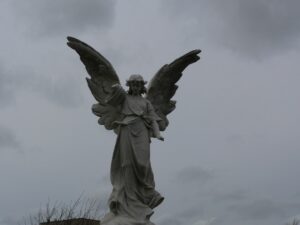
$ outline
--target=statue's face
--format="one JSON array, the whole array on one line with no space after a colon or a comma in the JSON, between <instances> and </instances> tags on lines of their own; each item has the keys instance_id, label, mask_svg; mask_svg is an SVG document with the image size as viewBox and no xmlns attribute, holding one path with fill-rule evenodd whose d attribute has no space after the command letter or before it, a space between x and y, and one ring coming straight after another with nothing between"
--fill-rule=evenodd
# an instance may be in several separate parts
<instances>
[{"instance_id":1,"label":"statue's face","mask_svg":"<svg viewBox=\"0 0 300 225\"><path fill-rule=\"evenodd\" d=\"M133 95L140 95L142 91L143 87L143 83L139 81L131 81L129 85L129 86L131 90Z\"/></svg>"}]
</instances>

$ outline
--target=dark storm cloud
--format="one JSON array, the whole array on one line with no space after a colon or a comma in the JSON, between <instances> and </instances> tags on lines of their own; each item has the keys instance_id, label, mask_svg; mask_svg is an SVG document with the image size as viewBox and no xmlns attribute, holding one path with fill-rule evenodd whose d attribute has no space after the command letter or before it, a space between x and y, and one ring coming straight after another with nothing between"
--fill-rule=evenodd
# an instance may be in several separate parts
<instances>
[{"instance_id":1,"label":"dark storm cloud","mask_svg":"<svg viewBox=\"0 0 300 225\"><path fill-rule=\"evenodd\" d=\"M2 150L4 148L14 148L14 149L19 147L19 143L14 133L9 128L5 127L4 127L0 125L0 150Z\"/></svg>"},{"instance_id":2,"label":"dark storm cloud","mask_svg":"<svg viewBox=\"0 0 300 225\"><path fill-rule=\"evenodd\" d=\"M80 0L63 0L65 1L57 0L46 1L36 0L32 0L28 1L13 1L13 7L15 11L21 19L21 21L27 21L28 25L26 29L30 32L37 35L63 35L75 32L82 32L89 28L94 27L98 29L110 26L113 20L114 14L115 1L93 0L84 1Z\"/></svg>"},{"instance_id":3,"label":"dark storm cloud","mask_svg":"<svg viewBox=\"0 0 300 225\"><path fill-rule=\"evenodd\" d=\"M254 0L250 1L246 0L230 0L226 1L218 0L213 1L203 0L199 1L191 0L186 1L167 1L168 6L164 9L170 9L173 16L183 20L192 21L196 21L197 25L194 28L198 35L215 41L235 51L249 56L262 58L295 47L300 36L300 16L299 11L300 5L300 1L296 0L288 0L284 1L278 0Z\"/></svg>"}]
</instances>

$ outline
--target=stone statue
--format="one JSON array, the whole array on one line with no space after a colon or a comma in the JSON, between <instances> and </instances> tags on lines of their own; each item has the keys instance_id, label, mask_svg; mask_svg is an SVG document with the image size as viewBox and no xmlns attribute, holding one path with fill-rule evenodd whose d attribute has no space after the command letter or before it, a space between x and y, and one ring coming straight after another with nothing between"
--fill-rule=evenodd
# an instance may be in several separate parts
<instances>
[{"instance_id":1,"label":"stone statue","mask_svg":"<svg viewBox=\"0 0 300 225\"><path fill-rule=\"evenodd\" d=\"M113 189L109 199L109 205L110 211L101 222L101 224L118 225L151 225L150 218L153 213L153 209L159 205L164 199L155 189L155 183L150 161L150 147L151 137L164 141L160 132L165 130L168 125L167 115L175 109L175 101L171 100L177 89L176 82L181 78L183 70L189 65L199 60L199 56L200 50L194 50L182 56L171 63L163 66L155 75L146 89L145 84L147 83L141 75L135 74L130 76L126 83L130 90L125 91L120 84L119 78L109 61L98 52L84 42L72 37L68 37L68 46L75 50L80 56L81 61L84 63L87 71L91 78L87 78L88 85L93 95L98 103L92 106L92 110L95 115L99 117L98 123L105 126L106 130L113 130L118 134L112 158L110 176Z\"/></svg>"}]
</instances>

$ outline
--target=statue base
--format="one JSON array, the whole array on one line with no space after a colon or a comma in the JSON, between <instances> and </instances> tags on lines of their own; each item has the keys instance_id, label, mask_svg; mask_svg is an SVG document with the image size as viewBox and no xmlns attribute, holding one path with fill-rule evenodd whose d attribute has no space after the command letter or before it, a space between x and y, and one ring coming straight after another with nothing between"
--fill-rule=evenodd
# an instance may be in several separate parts
<instances>
[{"instance_id":1,"label":"statue base","mask_svg":"<svg viewBox=\"0 0 300 225\"><path fill-rule=\"evenodd\" d=\"M121 215L116 215L110 212L111 213L106 214L102 220L101 218L101 225L156 225L149 220L143 221L139 221L133 218L128 217Z\"/></svg>"},{"instance_id":2,"label":"statue base","mask_svg":"<svg viewBox=\"0 0 300 225\"><path fill-rule=\"evenodd\" d=\"M78 218L74 219L61 220L46 222L40 223L40 225L100 225L100 221L99 220L95 220L83 218Z\"/></svg>"}]
</instances>

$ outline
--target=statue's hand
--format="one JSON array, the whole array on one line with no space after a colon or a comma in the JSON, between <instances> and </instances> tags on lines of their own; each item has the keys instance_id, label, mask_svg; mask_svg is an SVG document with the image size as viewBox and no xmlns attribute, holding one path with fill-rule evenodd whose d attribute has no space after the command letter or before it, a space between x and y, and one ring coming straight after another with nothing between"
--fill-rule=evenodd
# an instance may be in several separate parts
<instances>
[{"instance_id":1,"label":"statue's hand","mask_svg":"<svg viewBox=\"0 0 300 225\"><path fill-rule=\"evenodd\" d=\"M155 137L159 140L164 141L164 137L160 135L157 137Z\"/></svg>"}]
</instances>

